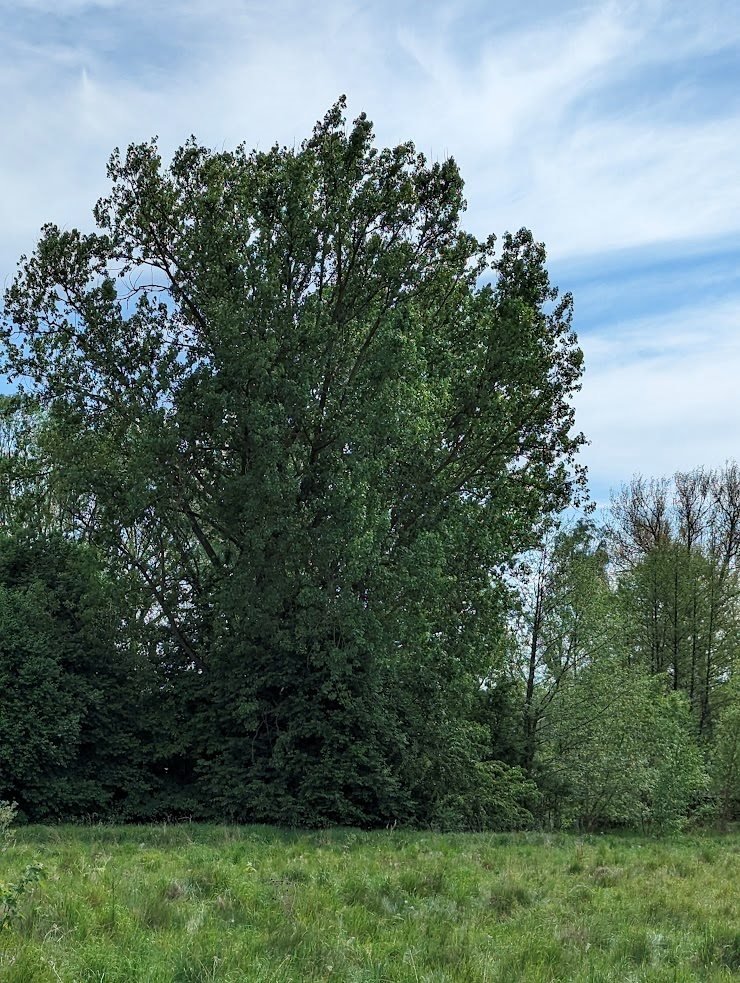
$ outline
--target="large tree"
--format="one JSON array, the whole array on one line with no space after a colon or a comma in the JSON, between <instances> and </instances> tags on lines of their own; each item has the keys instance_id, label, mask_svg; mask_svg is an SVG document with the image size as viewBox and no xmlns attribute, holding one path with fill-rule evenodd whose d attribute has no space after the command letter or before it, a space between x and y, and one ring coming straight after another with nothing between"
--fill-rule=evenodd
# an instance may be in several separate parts
<instances>
[{"instance_id":1,"label":"large tree","mask_svg":"<svg viewBox=\"0 0 740 983\"><path fill-rule=\"evenodd\" d=\"M165 167L154 142L134 146L110 159L111 192L94 209L99 231L85 235L48 226L5 296L7 365L48 411L49 445L79 501L78 527L136 572L149 594L148 619L168 627L167 659L188 697L195 763L204 798L223 814L262 819L375 822L397 817L429 820L457 785L468 787L480 736L470 721L470 707L503 623L496 571L535 541L538 524L571 501L580 484L571 397L580 382L581 356L571 324L572 301L549 285L544 248L526 231L482 242L462 230L463 183L453 160L430 164L408 144L378 150L365 115L347 127L341 100L300 147L214 153L189 141Z\"/></svg>"}]
</instances>

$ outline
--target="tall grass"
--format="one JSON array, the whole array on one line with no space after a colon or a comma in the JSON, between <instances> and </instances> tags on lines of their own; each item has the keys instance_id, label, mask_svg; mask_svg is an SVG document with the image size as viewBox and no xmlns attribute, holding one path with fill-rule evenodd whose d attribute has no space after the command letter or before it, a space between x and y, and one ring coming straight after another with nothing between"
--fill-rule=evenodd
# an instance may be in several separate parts
<instances>
[{"instance_id":1,"label":"tall grass","mask_svg":"<svg viewBox=\"0 0 740 983\"><path fill-rule=\"evenodd\" d=\"M5 983L60 981L100 983L194 983L198 981L352 981L356 983L465 981L712 981L740 979L740 836L681 838L665 841L613 836L581 837L535 834L443 835L397 831L367 833L350 830L296 832L260 827L166 826L149 827L30 827L19 831L14 844L0 857L0 880L9 880L36 858L44 863L45 879L21 903L16 920L0 934L0 979Z\"/></svg>"}]
</instances>

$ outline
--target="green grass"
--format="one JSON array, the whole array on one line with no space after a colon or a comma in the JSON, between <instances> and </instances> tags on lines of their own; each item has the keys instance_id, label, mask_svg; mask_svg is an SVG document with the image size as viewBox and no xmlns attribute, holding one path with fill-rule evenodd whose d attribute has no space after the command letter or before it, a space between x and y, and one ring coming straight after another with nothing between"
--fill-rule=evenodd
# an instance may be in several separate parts
<instances>
[{"instance_id":1,"label":"green grass","mask_svg":"<svg viewBox=\"0 0 740 983\"><path fill-rule=\"evenodd\" d=\"M526 834L470 835L339 830L305 833L259 827L167 826L145 827L30 827L19 830L15 845L0 857L0 881L13 881L34 858L45 864L45 878L21 904L18 921L0 933L0 980L4 983L60 981L100 983L194 983L198 981L394 981L465 981L715 981L740 979L740 835L688 837L657 841L635 837Z\"/></svg>"}]
</instances>

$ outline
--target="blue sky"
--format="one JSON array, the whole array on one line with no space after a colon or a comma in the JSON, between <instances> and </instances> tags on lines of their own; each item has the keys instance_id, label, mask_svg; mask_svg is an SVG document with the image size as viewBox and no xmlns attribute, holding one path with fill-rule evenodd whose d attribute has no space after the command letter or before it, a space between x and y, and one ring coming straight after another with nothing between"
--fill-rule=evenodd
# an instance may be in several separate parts
<instances>
[{"instance_id":1,"label":"blue sky","mask_svg":"<svg viewBox=\"0 0 740 983\"><path fill-rule=\"evenodd\" d=\"M528 226L547 244L553 281L575 294L577 328L588 366L577 407L579 425L592 442L584 453L596 501L636 473L659 475L740 456L740 10L735 0L644 0L584 3L477 0L406 2L196 0L0 0L0 121L4 138L0 164L0 282L8 282L20 253L31 251L43 221L89 228L91 204L106 189L105 166L111 148L158 134L166 154L192 133L211 147L299 142L340 93L348 94L350 115L367 111L383 144L410 139L433 158L455 155L466 181L468 228L480 235Z\"/></svg>"}]
</instances>

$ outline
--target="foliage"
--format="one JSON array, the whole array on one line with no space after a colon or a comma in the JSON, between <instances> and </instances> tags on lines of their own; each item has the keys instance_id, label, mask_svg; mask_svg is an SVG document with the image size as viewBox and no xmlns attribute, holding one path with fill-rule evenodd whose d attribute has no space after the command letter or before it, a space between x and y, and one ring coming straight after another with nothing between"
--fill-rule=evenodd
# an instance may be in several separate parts
<instances>
[{"instance_id":1,"label":"foliage","mask_svg":"<svg viewBox=\"0 0 740 983\"><path fill-rule=\"evenodd\" d=\"M158 771L183 776L170 790L179 811L192 801L197 815L310 824L433 821L438 783L459 802L478 781L482 753L470 711L504 629L505 599L498 572L535 541L538 524L578 496L583 477L574 459L583 438L574 431L571 397L579 385L582 357L572 330L572 301L549 285L544 248L526 231L480 242L462 229L463 183L454 160L430 164L409 144L378 150L364 114L348 127L341 100L300 147L212 152L190 140L165 167L154 141L112 155L110 194L94 208L98 231L88 235L49 226L5 295L6 367L44 410L43 442L75 532L93 543L135 597L132 641L182 721L180 745L163 715L153 714L152 727L165 733Z\"/></svg>"},{"instance_id":2,"label":"foliage","mask_svg":"<svg viewBox=\"0 0 740 983\"><path fill-rule=\"evenodd\" d=\"M591 830L613 824L668 832L681 826L693 801L706 789L707 781L701 756L693 738L691 723L685 702L675 694L663 694L657 681L610 666L591 666L561 689L553 706L537 762L556 822Z\"/></svg>"},{"instance_id":3,"label":"foliage","mask_svg":"<svg viewBox=\"0 0 740 983\"><path fill-rule=\"evenodd\" d=\"M716 707L715 694L732 672L740 636L740 587L737 563L740 552L740 470L736 464L714 471L703 470L676 474L671 482L636 479L621 490L612 503L609 532L613 562L618 570L632 663L652 673L669 677L672 688L688 694L700 737L711 741Z\"/></svg>"},{"instance_id":4,"label":"foliage","mask_svg":"<svg viewBox=\"0 0 740 983\"><path fill-rule=\"evenodd\" d=\"M511 830L531 828L534 824L533 808L538 799L538 791L535 783L528 778L521 768L508 766L499 761L474 761L466 762L467 768L460 770L460 777L457 782L449 783L439 782L435 788L435 794L429 808L430 826L442 830Z\"/></svg>"},{"instance_id":5,"label":"foliage","mask_svg":"<svg viewBox=\"0 0 740 983\"><path fill-rule=\"evenodd\" d=\"M9 926L18 918L20 905L23 898L30 893L34 885L42 878L44 869L42 864L35 862L26 866L19 879L15 882L7 884L0 882L0 931ZM12 848L15 841L12 827L17 815L17 804L5 801L0 801L0 854L5 852Z\"/></svg>"},{"instance_id":6,"label":"foliage","mask_svg":"<svg viewBox=\"0 0 740 983\"><path fill-rule=\"evenodd\" d=\"M651 778L646 805L646 826L662 833L672 832L684 826L693 806L701 803L706 797L710 783L702 753L694 738L694 729L688 702L684 696L673 693L655 700L653 743L650 756Z\"/></svg>"},{"instance_id":7,"label":"foliage","mask_svg":"<svg viewBox=\"0 0 740 983\"><path fill-rule=\"evenodd\" d=\"M717 802L718 817L723 824L740 817L740 698L738 678L735 674L725 688L723 705L719 714L711 758L711 770Z\"/></svg>"},{"instance_id":8,"label":"foliage","mask_svg":"<svg viewBox=\"0 0 740 983\"><path fill-rule=\"evenodd\" d=\"M0 775L0 793L17 801L26 818L45 819L83 815L109 808L113 799L138 786L136 742L132 728L137 684L136 667L117 643L115 597L88 548L59 538L44 539L20 534L0 537Z\"/></svg>"},{"instance_id":9,"label":"foliage","mask_svg":"<svg viewBox=\"0 0 740 983\"><path fill-rule=\"evenodd\" d=\"M607 557L591 523L581 519L570 527L551 527L545 530L539 549L531 553L523 567L523 579L520 584L519 619L515 627L516 645L513 668L520 673L524 687L522 764L531 771L537 751L539 730L546 726L551 706L560 688L593 662L611 656L620 634L606 572Z\"/></svg>"},{"instance_id":10,"label":"foliage","mask_svg":"<svg viewBox=\"0 0 740 983\"><path fill-rule=\"evenodd\" d=\"M13 832L12 828L17 815L17 803L0 800L0 850L5 850L12 839Z\"/></svg>"},{"instance_id":11,"label":"foliage","mask_svg":"<svg viewBox=\"0 0 740 983\"><path fill-rule=\"evenodd\" d=\"M520 590L523 604L513 665L521 671L525 742L522 759L543 794L541 819L587 829L616 825L666 832L679 827L706 800L709 793L703 750L696 741L696 716L692 719L689 700L667 672L659 673L643 659L638 639L641 621L657 611L640 596L639 583L648 583L664 561L663 552L649 551L633 569L614 578L604 541L591 525L583 522L551 533L531 560ZM706 571L706 560L699 554L690 557L693 578ZM688 596L698 593L687 573L685 590Z\"/></svg>"}]
</instances>

